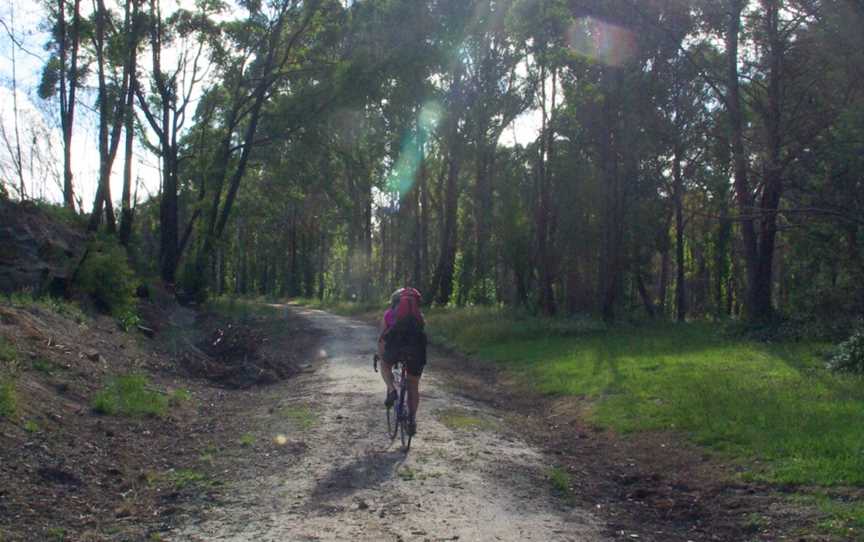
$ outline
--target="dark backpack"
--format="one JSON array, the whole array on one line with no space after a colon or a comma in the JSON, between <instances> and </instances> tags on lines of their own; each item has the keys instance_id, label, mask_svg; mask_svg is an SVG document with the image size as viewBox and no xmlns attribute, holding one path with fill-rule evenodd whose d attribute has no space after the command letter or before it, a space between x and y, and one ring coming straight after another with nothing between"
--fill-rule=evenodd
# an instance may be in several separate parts
<instances>
[{"instance_id":1,"label":"dark backpack","mask_svg":"<svg viewBox=\"0 0 864 542\"><path fill-rule=\"evenodd\" d=\"M422 332L425 324L420 307L421 297L419 292L413 288L402 288L399 292L399 300L394 310L394 323L391 329L391 333L396 334L400 334Z\"/></svg>"}]
</instances>

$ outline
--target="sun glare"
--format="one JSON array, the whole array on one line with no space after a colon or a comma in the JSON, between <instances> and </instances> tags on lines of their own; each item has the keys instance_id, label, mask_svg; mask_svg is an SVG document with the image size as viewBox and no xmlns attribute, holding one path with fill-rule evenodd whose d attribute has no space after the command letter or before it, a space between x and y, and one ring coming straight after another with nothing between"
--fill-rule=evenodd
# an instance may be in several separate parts
<instances>
[{"instance_id":1,"label":"sun glare","mask_svg":"<svg viewBox=\"0 0 864 542\"><path fill-rule=\"evenodd\" d=\"M438 124L442 115L441 106L434 102L427 102L421 109L418 115L416 124L417 130L406 138L403 142L399 157L394 167L389 173L386 185L387 191L402 197L413 187L423 156L425 143Z\"/></svg>"},{"instance_id":2,"label":"sun glare","mask_svg":"<svg viewBox=\"0 0 864 542\"><path fill-rule=\"evenodd\" d=\"M614 66L621 66L634 56L636 47L636 39L632 32L620 26L591 17L585 17L577 20L570 28L567 34L568 44L571 50L583 56L604 64Z\"/></svg>"}]
</instances>

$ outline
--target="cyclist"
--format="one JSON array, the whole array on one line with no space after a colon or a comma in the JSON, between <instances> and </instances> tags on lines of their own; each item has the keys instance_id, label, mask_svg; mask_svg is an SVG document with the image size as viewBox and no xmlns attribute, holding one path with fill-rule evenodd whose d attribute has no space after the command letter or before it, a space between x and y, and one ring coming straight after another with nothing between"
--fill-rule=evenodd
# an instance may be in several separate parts
<instances>
[{"instance_id":1,"label":"cyclist","mask_svg":"<svg viewBox=\"0 0 864 542\"><path fill-rule=\"evenodd\" d=\"M408 425L408 434L413 435L416 431L416 415L419 405L419 383L426 361L426 336L424 330L425 322L420 308L421 298L420 292L413 288L405 287L397 290L391 295L390 304L381 321L378 342L378 350L382 365L381 373L386 386L385 406L390 407L395 403L398 394L393 381L392 366L397 362L405 363L408 380L408 407L410 418Z\"/></svg>"}]
</instances>

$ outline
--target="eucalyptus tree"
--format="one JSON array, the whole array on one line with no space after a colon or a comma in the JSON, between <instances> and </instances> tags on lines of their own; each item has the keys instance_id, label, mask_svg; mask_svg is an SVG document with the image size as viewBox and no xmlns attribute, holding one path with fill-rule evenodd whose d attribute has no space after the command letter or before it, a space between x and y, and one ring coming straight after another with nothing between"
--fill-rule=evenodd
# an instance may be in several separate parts
<instances>
[{"instance_id":1,"label":"eucalyptus tree","mask_svg":"<svg viewBox=\"0 0 864 542\"><path fill-rule=\"evenodd\" d=\"M465 65L466 123L475 169L470 201L471 211L466 213L466 234L462 249L462 261L459 292L462 304L468 300L484 303L491 301L492 292L487 283L491 258L488 247L494 215L492 200L494 189L496 149L503 130L528 108L534 96L535 82L532 76L519 73L526 67L528 52L526 45L514 29L517 10L513 2L474 2L474 14L465 36L463 51L463 61Z\"/></svg>"},{"instance_id":2,"label":"eucalyptus tree","mask_svg":"<svg viewBox=\"0 0 864 542\"><path fill-rule=\"evenodd\" d=\"M211 18L222 5L214 1L198 3L195 12L180 9L168 15L164 14L159 0L149 0L147 27L150 63L146 78L149 83L149 90L138 84L133 84L139 107L156 138L156 143L147 141L147 146L160 157L161 188L160 193L160 275L165 282L173 283L179 259L178 178L180 139L196 95L208 75L207 45L214 45L219 29ZM170 47L177 58L173 65L165 66L164 58Z\"/></svg>"},{"instance_id":3,"label":"eucalyptus tree","mask_svg":"<svg viewBox=\"0 0 864 542\"><path fill-rule=\"evenodd\" d=\"M98 120L99 178L88 229L95 231L101 225L103 210L108 231L113 234L116 230L116 221L111 194L110 176L123 130L132 118L140 31L142 27L139 8L140 0L125 0L122 13L122 20L109 10L104 0L95 0L91 38L93 54L96 63ZM123 194L123 220L128 222L131 218L129 206L130 175L125 175ZM131 132L127 130L127 147L126 160L128 169L131 154L128 149L132 142ZM127 233L132 225L126 225L124 229ZM128 241L128 234L123 235Z\"/></svg>"},{"instance_id":4,"label":"eucalyptus tree","mask_svg":"<svg viewBox=\"0 0 864 542\"><path fill-rule=\"evenodd\" d=\"M229 22L222 26L224 40L215 53L218 60L220 84L213 91L224 95L220 129L221 135L213 154L212 182L209 208L205 214L204 237L199 257L202 265L211 255L216 243L223 234L254 148L264 107L269 99L280 93L291 94L290 79L316 67L315 47L325 47L343 10L341 4L332 1L304 2L293 0L274 0L265 3L252 2L244 4L248 14L245 19ZM326 100L316 107L316 112L326 107Z\"/></svg>"},{"instance_id":5,"label":"eucalyptus tree","mask_svg":"<svg viewBox=\"0 0 864 542\"><path fill-rule=\"evenodd\" d=\"M50 53L48 60L43 68L39 88L40 97L47 98L59 95L59 107L63 146L63 199L65 207L75 210L75 195L72 170L72 141L78 90L83 86L87 73L86 67L82 66L81 49L84 21L81 11L81 0L56 0L47 2L51 32L51 38L46 47Z\"/></svg>"}]
</instances>

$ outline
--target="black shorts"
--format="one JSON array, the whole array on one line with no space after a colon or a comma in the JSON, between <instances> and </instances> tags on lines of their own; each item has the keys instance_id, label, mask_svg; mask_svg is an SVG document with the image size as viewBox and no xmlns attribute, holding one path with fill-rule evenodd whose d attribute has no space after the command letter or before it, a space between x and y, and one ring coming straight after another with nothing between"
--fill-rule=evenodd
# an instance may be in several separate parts
<instances>
[{"instance_id":1,"label":"black shorts","mask_svg":"<svg viewBox=\"0 0 864 542\"><path fill-rule=\"evenodd\" d=\"M389 336L385 336L384 361L391 365L398 363L405 363L406 369L410 375L420 377L426 364L426 337L425 333L420 332L415 334L403 335L394 334Z\"/></svg>"}]
</instances>

